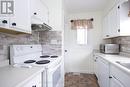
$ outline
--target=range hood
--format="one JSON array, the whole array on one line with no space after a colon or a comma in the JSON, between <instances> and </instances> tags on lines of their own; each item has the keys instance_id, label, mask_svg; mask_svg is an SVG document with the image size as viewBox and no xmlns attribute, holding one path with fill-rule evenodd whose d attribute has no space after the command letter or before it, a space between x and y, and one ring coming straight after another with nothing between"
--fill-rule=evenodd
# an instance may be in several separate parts
<instances>
[{"instance_id":1,"label":"range hood","mask_svg":"<svg viewBox=\"0 0 130 87\"><path fill-rule=\"evenodd\" d=\"M53 30L51 29L53 28L48 25L44 23L42 24L32 24L31 26L32 30L37 31L46 31Z\"/></svg>"}]
</instances>

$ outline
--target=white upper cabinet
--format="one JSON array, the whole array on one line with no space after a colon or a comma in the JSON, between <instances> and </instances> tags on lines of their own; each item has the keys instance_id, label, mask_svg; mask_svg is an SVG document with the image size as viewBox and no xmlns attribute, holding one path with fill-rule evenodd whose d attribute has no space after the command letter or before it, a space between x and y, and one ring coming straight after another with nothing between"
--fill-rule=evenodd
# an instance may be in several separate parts
<instances>
[{"instance_id":1,"label":"white upper cabinet","mask_svg":"<svg viewBox=\"0 0 130 87\"><path fill-rule=\"evenodd\" d=\"M104 17L103 22L103 37L108 38L110 34L110 31L108 27L109 27L108 22L108 15Z\"/></svg>"},{"instance_id":2,"label":"white upper cabinet","mask_svg":"<svg viewBox=\"0 0 130 87\"><path fill-rule=\"evenodd\" d=\"M44 23L50 25L53 29L54 30L63 30L63 11L62 0L45 0L47 1L43 0L13 0L14 2L14 13L10 15L11 14L0 14L0 32L8 33L12 34L27 33L31 34L31 24L42 24Z\"/></svg>"},{"instance_id":3,"label":"white upper cabinet","mask_svg":"<svg viewBox=\"0 0 130 87\"><path fill-rule=\"evenodd\" d=\"M30 0L13 0L14 6L14 10L13 8L14 13L10 15L6 14L0 14L0 32L10 33L12 34L27 33L31 33L31 26L30 19L31 21L30 14Z\"/></svg>"},{"instance_id":4,"label":"white upper cabinet","mask_svg":"<svg viewBox=\"0 0 130 87\"><path fill-rule=\"evenodd\" d=\"M29 16L30 12L30 0L14 0L14 16L9 18L11 19L10 20L9 27L14 30L28 33L31 33L31 29L30 18L30 14Z\"/></svg>"},{"instance_id":5,"label":"white upper cabinet","mask_svg":"<svg viewBox=\"0 0 130 87\"><path fill-rule=\"evenodd\" d=\"M116 6L109 12L108 17L108 27L109 33L109 37L114 37L119 36L119 32L120 28L118 28L118 23L117 25L118 21L118 6ZM119 29L119 30L118 31L118 29Z\"/></svg>"},{"instance_id":6,"label":"white upper cabinet","mask_svg":"<svg viewBox=\"0 0 130 87\"><path fill-rule=\"evenodd\" d=\"M45 2L49 9L49 24L53 29L54 30L58 30L59 31L63 30L63 10L64 12L63 7L62 2L63 4L62 0L46 0Z\"/></svg>"},{"instance_id":7,"label":"white upper cabinet","mask_svg":"<svg viewBox=\"0 0 130 87\"><path fill-rule=\"evenodd\" d=\"M128 17L129 9L129 2L127 1L123 1L125 2L121 2L112 8L106 16L104 17L103 22L103 38L110 38L120 36L129 36L130 34L129 30L130 26L130 17Z\"/></svg>"},{"instance_id":8,"label":"white upper cabinet","mask_svg":"<svg viewBox=\"0 0 130 87\"><path fill-rule=\"evenodd\" d=\"M128 14L130 10L129 6L130 8L130 6L129 2L124 2L124 3L120 5L120 12L119 10L120 14L120 35L123 36L130 36L130 17L128 17Z\"/></svg>"},{"instance_id":9,"label":"white upper cabinet","mask_svg":"<svg viewBox=\"0 0 130 87\"><path fill-rule=\"evenodd\" d=\"M42 0L31 0L31 20L32 24L41 24L45 23L48 24L49 20L49 12L48 8L44 3Z\"/></svg>"},{"instance_id":10,"label":"white upper cabinet","mask_svg":"<svg viewBox=\"0 0 130 87\"><path fill-rule=\"evenodd\" d=\"M31 24L30 20L31 22L30 11L30 0L13 0L13 4L14 3L12 6L14 7L13 12L13 14L7 14L9 13L3 14L1 12L0 17L0 32L2 32L12 34L28 33L30 34L31 32ZM5 8L8 9L10 8ZM8 5L7 3L6 5Z\"/></svg>"}]
</instances>

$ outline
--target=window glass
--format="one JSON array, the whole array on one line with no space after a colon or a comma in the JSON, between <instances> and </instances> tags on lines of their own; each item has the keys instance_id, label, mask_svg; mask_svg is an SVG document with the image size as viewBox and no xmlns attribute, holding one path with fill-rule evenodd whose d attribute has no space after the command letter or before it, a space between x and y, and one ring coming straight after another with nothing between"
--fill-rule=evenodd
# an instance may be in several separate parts
<instances>
[{"instance_id":1,"label":"window glass","mask_svg":"<svg viewBox=\"0 0 130 87\"><path fill-rule=\"evenodd\" d=\"M84 45L88 44L87 43L87 29L77 29L77 44Z\"/></svg>"}]
</instances>

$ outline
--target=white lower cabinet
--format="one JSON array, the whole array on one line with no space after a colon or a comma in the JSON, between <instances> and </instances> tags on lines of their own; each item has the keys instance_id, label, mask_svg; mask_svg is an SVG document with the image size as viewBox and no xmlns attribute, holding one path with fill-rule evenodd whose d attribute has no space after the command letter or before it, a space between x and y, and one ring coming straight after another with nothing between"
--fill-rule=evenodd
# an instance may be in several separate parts
<instances>
[{"instance_id":1,"label":"white lower cabinet","mask_svg":"<svg viewBox=\"0 0 130 87\"><path fill-rule=\"evenodd\" d=\"M129 74L126 73L117 67L116 67L113 65L111 65L110 70L110 77L111 75L110 83L110 87L130 87L130 78Z\"/></svg>"},{"instance_id":2,"label":"white lower cabinet","mask_svg":"<svg viewBox=\"0 0 130 87\"><path fill-rule=\"evenodd\" d=\"M112 75L110 82L110 87L124 87L126 86L122 86L124 85L117 79L113 76Z\"/></svg>"},{"instance_id":3,"label":"white lower cabinet","mask_svg":"<svg viewBox=\"0 0 130 87\"><path fill-rule=\"evenodd\" d=\"M41 74L40 74L36 76L31 79L29 80L31 81L29 81L22 86L20 87L42 87L42 81Z\"/></svg>"},{"instance_id":4,"label":"white lower cabinet","mask_svg":"<svg viewBox=\"0 0 130 87\"><path fill-rule=\"evenodd\" d=\"M98 66L97 68L98 63L97 65L98 56L94 55L94 70L95 74L97 77L98 79Z\"/></svg>"},{"instance_id":5,"label":"white lower cabinet","mask_svg":"<svg viewBox=\"0 0 130 87\"><path fill-rule=\"evenodd\" d=\"M100 87L130 87L130 74L127 73L122 70L118 67L117 67L109 62L105 60L103 60L105 59L99 56L95 56L94 61L95 59L95 66L96 68L95 73L98 79L98 84L99 82Z\"/></svg>"},{"instance_id":6,"label":"white lower cabinet","mask_svg":"<svg viewBox=\"0 0 130 87\"><path fill-rule=\"evenodd\" d=\"M101 59L103 58L98 57L97 62L97 68L98 72L97 70L98 76L97 75L98 79L98 80L100 87L109 87L109 63L107 61L103 60Z\"/></svg>"}]
</instances>

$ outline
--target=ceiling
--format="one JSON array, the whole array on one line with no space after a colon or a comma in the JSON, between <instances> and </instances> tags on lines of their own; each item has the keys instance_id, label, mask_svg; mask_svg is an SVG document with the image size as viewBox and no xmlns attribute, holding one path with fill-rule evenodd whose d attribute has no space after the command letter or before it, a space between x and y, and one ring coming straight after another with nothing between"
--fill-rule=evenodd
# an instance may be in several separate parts
<instances>
[{"instance_id":1,"label":"ceiling","mask_svg":"<svg viewBox=\"0 0 130 87\"><path fill-rule=\"evenodd\" d=\"M93 11L103 10L103 9L108 1L109 0L65 0L65 6L67 10L68 11L72 13L75 12L80 12Z\"/></svg>"}]
</instances>

